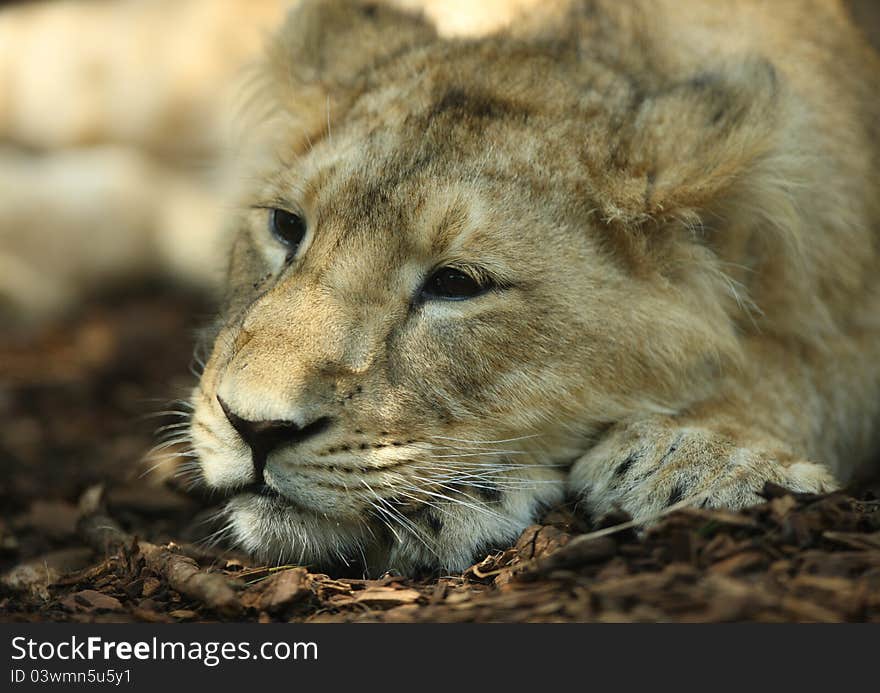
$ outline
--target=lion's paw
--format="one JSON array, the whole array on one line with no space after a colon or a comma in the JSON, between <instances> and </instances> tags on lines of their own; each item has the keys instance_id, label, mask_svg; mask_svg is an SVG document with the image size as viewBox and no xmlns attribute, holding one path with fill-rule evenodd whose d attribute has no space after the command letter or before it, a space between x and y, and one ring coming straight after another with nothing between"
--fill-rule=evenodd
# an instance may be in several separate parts
<instances>
[{"instance_id":1,"label":"lion's paw","mask_svg":"<svg viewBox=\"0 0 880 693\"><path fill-rule=\"evenodd\" d=\"M569 480L571 494L581 499L584 508L595 517L620 508L639 521L649 520L664 509L685 500L702 507L741 508L761 502L758 493L768 480L797 492L826 492L836 488L836 481L823 466L800 459L785 450L784 446L769 440L751 439L747 442L735 433L720 433L701 426L678 425L671 419L657 418L615 426L586 454L575 462Z\"/></svg>"}]
</instances>

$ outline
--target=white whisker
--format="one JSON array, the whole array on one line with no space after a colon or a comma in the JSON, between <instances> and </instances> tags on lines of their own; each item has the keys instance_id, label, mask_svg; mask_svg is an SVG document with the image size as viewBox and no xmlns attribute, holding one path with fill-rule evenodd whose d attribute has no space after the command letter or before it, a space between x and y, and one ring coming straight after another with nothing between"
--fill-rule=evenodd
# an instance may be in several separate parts
<instances>
[{"instance_id":1,"label":"white whisker","mask_svg":"<svg viewBox=\"0 0 880 693\"><path fill-rule=\"evenodd\" d=\"M461 443L477 445L481 445L498 444L512 442L540 437L541 434L532 434L513 438L511 438L496 440L471 440L442 436L429 436L432 438L442 440L448 440Z\"/></svg>"}]
</instances>

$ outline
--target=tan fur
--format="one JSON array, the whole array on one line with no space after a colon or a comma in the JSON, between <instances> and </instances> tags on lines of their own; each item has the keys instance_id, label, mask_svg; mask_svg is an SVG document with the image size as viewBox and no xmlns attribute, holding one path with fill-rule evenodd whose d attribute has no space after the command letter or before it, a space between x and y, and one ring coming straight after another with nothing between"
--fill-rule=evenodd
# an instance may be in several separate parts
<instances>
[{"instance_id":1,"label":"tan fur","mask_svg":"<svg viewBox=\"0 0 880 693\"><path fill-rule=\"evenodd\" d=\"M477 41L438 39L425 21L369 2L303 2L290 17L270 53L263 90L276 109L270 126L255 129L270 146L236 219L226 304L207 367L195 395L192 434L207 484L230 492L230 530L246 547L270 559L321 562L362 560L373 568L407 570L422 565L461 569L483 549L503 547L547 505L571 493L594 515L619 507L641 520L680 500L734 508L753 503L766 480L814 493L844 482L876 452L880 395L880 283L877 273L880 209L880 105L874 92L879 63L833 1L581 1ZM263 497L246 490L254 479L250 451L221 412L218 394L236 416L250 421L329 422L322 432L269 454L264 481L281 496ZM452 265L494 280L497 288L465 301L418 300L420 286L436 268ZM293 210L308 220L308 234L293 259L267 231L270 208Z\"/></svg>"}]
</instances>

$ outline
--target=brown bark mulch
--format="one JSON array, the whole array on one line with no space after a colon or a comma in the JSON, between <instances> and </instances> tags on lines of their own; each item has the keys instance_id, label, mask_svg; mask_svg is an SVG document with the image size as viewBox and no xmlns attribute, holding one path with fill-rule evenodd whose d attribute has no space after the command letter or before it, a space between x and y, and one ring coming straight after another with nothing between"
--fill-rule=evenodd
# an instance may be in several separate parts
<instances>
[{"instance_id":1,"label":"brown bark mulch","mask_svg":"<svg viewBox=\"0 0 880 693\"><path fill-rule=\"evenodd\" d=\"M557 508L523 534L514 547L486 557L463 574L410 578L392 575L370 580L313 573L302 567L253 565L246 556L199 542L211 533L211 499L187 492L173 474L143 476L142 453L149 448L155 423L138 419L146 412L162 408L158 401L184 395L193 381L186 369L202 306L193 298L155 288L93 303L77 316L35 334L3 337L0 353L0 621L117 622L254 621L880 621L880 503L867 492L821 496L792 495L777 487L765 487L766 503L741 513L686 509L666 515L647 531L636 533L623 516L601 518L591 527L569 507Z\"/></svg>"}]
</instances>

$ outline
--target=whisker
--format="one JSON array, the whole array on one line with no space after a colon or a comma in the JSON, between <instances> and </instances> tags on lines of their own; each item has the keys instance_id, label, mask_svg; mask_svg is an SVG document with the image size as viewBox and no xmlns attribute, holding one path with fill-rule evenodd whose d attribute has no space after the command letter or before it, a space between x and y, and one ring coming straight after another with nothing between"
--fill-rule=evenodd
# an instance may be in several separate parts
<instances>
[{"instance_id":1,"label":"whisker","mask_svg":"<svg viewBox=\"0 0 880 693\"><path fill-rule=\"evenodd\" d=\"M484 506L477 505L473 503L469 503L459 498L454 498L440 493L423 488L413 487L410 489L418 493L426 493L430 495L450 502L451 503L461 505L472 509L487 515L496 519L504 520L499 514ZM462 493L457 489L447 488L454 493ZM466 494L461 494L473 501L477 500ZM444 485L438 484L442 487Z\"/></svg>"},{"instance_id":2,"label":"whisker","mask_svg":"<svg viewBox=\"0 0 880 693\"><path fill-rule=\"evenodd\" d=\"M471 440L442 436L430 436L431 438L443 440L448 440L456 442L477 445L498 444L512 442L540 437L541 434L532 434L523 436L497 440Z\"/></svg>"},{"instance_id":3,"label":"whisker","mask_svg":"<svg viewBox=\"0 0 880 693\"><path fill-rule=\"evenodd\" d=\"M155 434L159 434L163 432L188 428L190 424L189 420L184 422L176 423L164 425L156 429Z\"/></svg>"},{"instance_id":4,"label":"whisker","mask_svg":"<svg viewBox=\"0 0 880 693\"><path fill-rule=\"evenodd\" d=\"M184 418L188 418L192 415L192 411L174 410L164 410L145 414L139 416L137 420L142 421L157 418L167 417Z\"/></svg>"},{"instance_id":5,"label":"whisker","mask_svg":"<svg viewBox=\"0 0 880 693\"><path fill-rule=\"evenodd\" d=\"M180 458L190 458L195 459L199 457L199 454L193 450L186 450L178 452L170 452L159 455L151 454L153 455L145 455L142 461L156 461Z\"/></svg>"},{"instance_id":6,"label":"whisker","mask_svg":"<svg viewBox=\"0 0 880 693\"><path fill-rule=\"evenodd\" d=\"M396 492L405 497L418 503L427 505L432 508L433 508L442 513L447 514L451 514L448 509L438 504L412 494L404 490L397 490Z\"/></svg>"},{"instance_id":7,"label":"whisker","mask_svg":"<svg viewBox=\"0 0 880 693\"><path fill-rule=\"evenodd\" d=\"M408 518L403 515L386 500L377 494L375 490L364 480L361 481L366 487L381 504L385 506L383 514L387 514L392 520L408 531L427 549L436 556L437 550L429 544L417 526ZM393 528L388 526L400 542L400 537ZM383 508L371 502L371 505L382 512Z\"/></svg>"},{"instance_id":8,"label":"whisker","mask_svg":"<svg viewBox=\"0 0 880 693\"><path fill-rule=\"evenodd\" d=\"M458 452L477 453L481 452L492 453L498 453L511 452L522 453L522 450L500 450L496 447L488 447L464 445L454 445L431 443L420 441L411 444L414 448L443 452Z\"/></svg>"},{"instance_id":9,"label":"whisker","mask_svg":"<svg viewBox=\"0 0 880 693\"><path fill-rule=\"evenodd\" d=\"M144 456L145 458L149 458L156 453L174 446L186 443L191 443L192 441L188 435L173 438L159 443L149 450Z\"/></svg>"},{"instance_id":10,"label":"whisker","mask_svg":"<svg viewBox=\"0 0 880 693\"><path fill-rule=\"evenodd\" d=\"M566 468L571 465L567 463L531 463L515 464L497 463L490 461L484 463L476 462L463 462L453 461L440 465L422 466L422 468L431 469L446 469L450 470L457 469L482 469L500 471L506 471L531 469Z\"/></svg>"},{"instance_id":11,"label":"whisker","mask_svg":"<svg viewBox=\"0 0 880 693\"><path fill-rule=\"evenodd\" d=\"M197 457L197 455L190 453L182 453L178 454L172 453L167 455L163 455L157 458L157 457L152 456L145 458L152 462L152 461L156 461L156 463L150 466L137 477L138 479L142 479L166 464L168 460L178 457Z\"/></svg>"},{"instance_id":12,"label":"whisker","mask_svg":"<svg viewBox=\"0 0 880 693\"><path fill-rule=\"evenodd\" d=\"M481 452L441 455L428 455L427 457L434 459L450 459L472 457L494 456L501 457L515 455L523 455L528 453L517 451L508 451Z\"/></svg>"}]
</instances>

